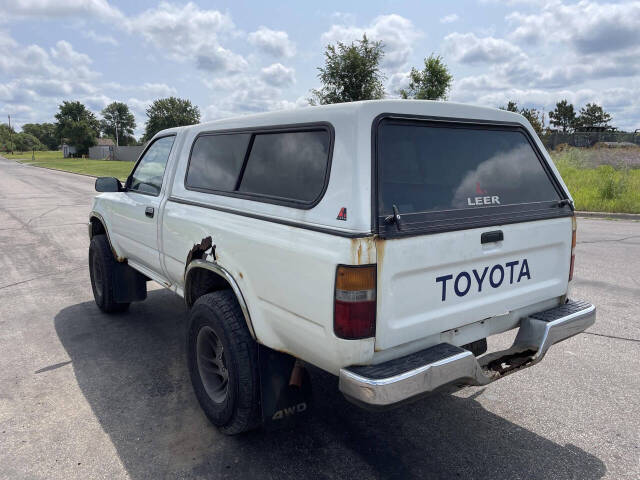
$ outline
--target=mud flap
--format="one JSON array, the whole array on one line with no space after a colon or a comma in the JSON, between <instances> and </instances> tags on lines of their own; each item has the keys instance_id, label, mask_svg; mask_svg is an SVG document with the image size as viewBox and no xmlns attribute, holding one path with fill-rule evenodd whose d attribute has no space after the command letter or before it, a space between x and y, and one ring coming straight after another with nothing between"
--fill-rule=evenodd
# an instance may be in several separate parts
<instances>
[{"instance_id":1,"label":"mud flap","mask_svg":"<svg viewBox=\"0 0 640 480\"><path fill-rule=\"evenodd\" d=\"M146 285L147 279L145 276L129 266L125 263L116 263L114 273L114 301L121 303L139 301L145 300L147 296L147 289Z\"/></svg>"},{"instance_id":2,"label":"mud flap","mask_svg":"<svg viewBox=\"0 0 640 480\"><path fill-rule=\"evenodd\" d=\"M270 429L285 427L303 418L308 414L311 404L311 384L308 372L294 357L271 349L259 344L260 383L261 387L261 401L263 424L265 428Z\"/></svg>"}]
</instances>

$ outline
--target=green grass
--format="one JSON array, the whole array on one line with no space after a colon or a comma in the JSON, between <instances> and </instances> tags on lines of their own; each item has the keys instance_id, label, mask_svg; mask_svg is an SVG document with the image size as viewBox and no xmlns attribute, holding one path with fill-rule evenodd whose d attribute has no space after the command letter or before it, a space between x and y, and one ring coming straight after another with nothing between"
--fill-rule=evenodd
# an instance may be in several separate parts
<instances>
[{"instance_id":1,"label":"green grass","mask_svg":"<svg viewBox=\"0 0 640 480\"><path fill-rule=\"evenodd\" d=\"M107 176L116 177L122 180L126 179L134 165L134 162L128 162L70 158L63 158L62 151L35 151L35 161L32 160L32 152L16 153L12 155L7 153L1 153L5 158L14 159L22 163L37 166L45 167L69 172L85 174L95 176Z\"/></svg>"},{"instance_id":2,"label":"green grass","mask_svg":"<svg viewBox=\"0 0 640 480\"><path fill-rule=\"evenodd\" d=\"M602 152L589 149L570 148L559 152L552 152L552 157L574 199L577 210L586 211L625 213L640 213L640 168L632 168L628 162L622 162L617 159L620 155L614 151L609 153L610 159L607 163L594 166L593 157L597 155L601 157ZM640 148L637 152L631 152L640 157Z\"/></svg>"}]
</instances>

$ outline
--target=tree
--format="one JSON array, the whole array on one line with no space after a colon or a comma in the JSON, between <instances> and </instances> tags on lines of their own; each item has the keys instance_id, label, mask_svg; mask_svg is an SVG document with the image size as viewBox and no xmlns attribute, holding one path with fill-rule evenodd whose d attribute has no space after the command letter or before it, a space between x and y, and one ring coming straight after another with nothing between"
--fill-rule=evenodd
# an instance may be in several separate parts
<instances>
[{"instance_id":1,"label":"tree","mask_svg":"<svg viewBox=\"0 0 640 480\"><path fill-rule=\"evenodd\" d=\"M500 106L499 109L508 111L516 113L519 113L527 119L531 125L538 136L543 135L544 131L544 118L543 113L534 108L530 108L528 109L523 107L519 109L516 101L509 100L506 106Z\"/></svg>"},{"instance_id":2,"label":"tree","mask_svg":"<svg viewBox=\"0 0 640 480\"><path fill-rule=\"evenodd\" d=\"M512 100L509 100L506 106L503 106L499 107L499 109L517 113L519 112L517 104L517 102Z\"/></svg>"},{"instance_id":3,"label":"tree","mask_svg":"<svg viewBox=\"0 0 640 480\"><path fill-rule=\"evenodd\" d=\"M565 99L556 103L556 108L552 111L549 112L550 123L551 123L556 127L562 130L563 133L567 133L574 127L576 120L576 115L574 110L574 106Z\"/></svg>"},{"instance_id":4,"label":"tree","mask_svg":"<svg viewBox=\"0 0 640 480\"><path fill-rule=\"evenodd\" d=\"M399 92L403 99L411 98L421 100L446 100L448 92L450 88L453 77L449 72L448 68L440 56L432 55L424 59L425 68L421 71L412 67L410 74L410 82L407 89L401 89Z\"/></svg>"},{"instance_id":5,"label":"tree","mask_svg":"<svg viewBox=\"0 0 640 480\"><path fill-rule=\"evenodd\" d=\"M60 143L60 139L56 135L56 126L52 123L30 123L22 125L22 132L35 136L48 150L55 150Z\"/></svg>"},{"instance_id":6,"label":"tree","mask_svg":"<svg viewBox=\"0 0 640 480\"><path fill-rule=\"evenodd\" d=\"M28 151L37 150L39 151L46 150L46 146L38 140L38 138L33 135L29 133L22 132L13 136L14 146L15 150L23 152Z\"/></svg>"},{"instance_id":7,"label":"tree","mask_svg":"<svg viewBox=\"0 0 640 480\"><path fill-rule=\"evenodd\" d=\"M543 113L534 108L527 109L523 107L520 111L520 114L524 116L529 122L538 136L542 136L544 132L544 124Z\"/></svg>"},{"instance_id":8,"label":"tree","mask_svg":"<svg viewBox=\"0 0 640 480\"><path fill-rule=\"evenodd\" d=\"M0 149L8 152L14 150L15 146L14 142L16 133L13 127L9 127L7 123L0 123Z\"/></svg>"},{"instance_id":9,"label":"tree","mask_svg":"<svg viewBox=\"0 0 640 480\"><path fill-rule=\"evenodd\" d=\"M576 127L584 128L587 127L609 127L608 123L612 119L611 115L603 110L602 106L593 103L588 103L585 107L581 108L579 115L576 120Z\"/></svg>"},{"instance_id":10,"label":"tree","mask_svg":"<svg viewBox=\"0 0 640 480\"><path fill-rule=\"evenodd\" d=\"M321 105L383 98L385 93L383 82L385 78L380 71L380 61L384 55L382 42L370 42L364 33L363 38L348 45L339 42L335 45L327 45L325 52L325 66L318 68L319 72L318 77L322 84L322 88L310 90L312 95L308 100L311 105L321 104Z\"/></svg>"},{"instance_id":11,"label":"tree","mask_svg":"<svg viewBox=\"0 0 640 480\"><path fill-rule=\"evenodd\" d=\"M198 107L191 104L190 100L173 97L155 100L150 107L145 110L148 118L145 127L144 139L150 140L157 132L169 128L199 123L200 119L200 112Z\"/></svg>"},{"instance_id":12,"label":"tree","mask_svg":"<svg viewBox=\"0 0 640 480\"><path fill-rule=\"evenodd\" d=\"M87 153L89 147L95 145L97 137L99 133L99 123L94 114L87 109L83 104L77 101L64 101L59 107L59 111L55 116L57 121L56 128L56 134L58 138L65 139L70 144L76 147L78 154Z\"/></svg>"},{"instance_id":13,"label":"tree","mask_svg":"<svg viewBox=\"0 0 640 480\"><path fill-rule=\"evenodd\" d=\"M126 104L121 102L113 102L102 110L101 114L104 118L100 123L102 134L115 140L118 145L128 145L135 143L134 132L136 125L135 118Z\"/></svg>"}]
</instances>

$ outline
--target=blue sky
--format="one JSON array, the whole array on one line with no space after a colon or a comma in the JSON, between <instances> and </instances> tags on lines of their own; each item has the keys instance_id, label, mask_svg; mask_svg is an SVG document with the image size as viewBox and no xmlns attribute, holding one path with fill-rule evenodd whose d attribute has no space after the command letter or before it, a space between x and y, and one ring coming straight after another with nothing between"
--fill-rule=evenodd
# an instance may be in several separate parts
<instances>
[{"instance_id":1,"label":"blue sky","mask_svg":"<svg viewBox=\"0 0 640 480\"><path fill-rule=\"evenodd\" d=\"M137 119L139 136L146 120L145 109L154 99L170 95L188 98L201 109L203 120L262 111L305 106L310 89L318 86L317 69L322 63L325 44L359 38L363 33L386 44L383 64L389 97L406 84L408 71L431 53L441 54L455 77L449 100L492 106L504 105L508 99L548 112L563 97L579 106L596 101L613 114L615 126L628 129L640 128L640 1L600 2L591 1L565 2L554 0L480 0L452 2L421 1L311 2L204 1L184 2L81 0L0 0L0 118L4 123L9 113L16 124L51 121L61 100L80 100L96 113L113 100L128 102Z\"/></svg>"}]
</instances>

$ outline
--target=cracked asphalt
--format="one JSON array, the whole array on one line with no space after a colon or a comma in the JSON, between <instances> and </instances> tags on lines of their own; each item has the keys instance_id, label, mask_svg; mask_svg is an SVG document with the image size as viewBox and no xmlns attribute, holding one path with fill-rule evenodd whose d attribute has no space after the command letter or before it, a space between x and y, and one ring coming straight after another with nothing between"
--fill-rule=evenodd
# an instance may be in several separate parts
<instances>
[{"instance_id":1,"label":"cracked asphalt","mask_svg":"<svg viewBox=\"0 0 640 480\"><path fill-rule=\"evenodd\" d=\"M335 377L312 370L315 406L308 420L287 431L257 431L241 437L226 438L209 425L201 412L189 384L184 349L186 309L178 296L156 287L145 302L134 304L128 313L111 318L100 313L93 302L87 268L87 221L93 189L93 178L25 166L0 158L0 423L0 479L9 479L302 478L350 478L639 479L640 471L640 222L580 219L573 296L597 304L598 321L590 330L554 347L541 364L483 388L471 388L452 394L438 394L389 412L373 413L355 408L339 395ZM509 334L490 340L490 346L506 342Z\"/></svg>"}]
</instances>

